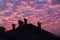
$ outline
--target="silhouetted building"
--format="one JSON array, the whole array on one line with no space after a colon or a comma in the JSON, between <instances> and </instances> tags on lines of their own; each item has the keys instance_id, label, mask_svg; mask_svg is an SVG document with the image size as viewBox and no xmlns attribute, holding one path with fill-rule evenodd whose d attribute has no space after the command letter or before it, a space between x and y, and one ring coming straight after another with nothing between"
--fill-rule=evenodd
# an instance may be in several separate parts
<instances>
[{"instance_id":1,"label":"silhouetted building","mask_svg":"<svg viewBox=\"0 0 60 40\"><path fill-rule=\"evenodd\" d=\"M15 24L12 24L12 28L14 29L6 32L3 31L6 29L2 27L0 28L0 38L2 38L6 37L9 38L5 40L11 39L9 40L60 40L60 39L56 37L56 36L51 33L47 31L42 29L41 27L41 23L39 22L37 23L38 27L32 24L27 24L27 19L24 19L24 22L19 20L18 21L19 27L15 29ZM1 33L1 32L5 32L3 33ZM4 40L2 39L0 39L0 40ZM2 36L4 37L1 37Z\"/></svg>"}]
</instances>

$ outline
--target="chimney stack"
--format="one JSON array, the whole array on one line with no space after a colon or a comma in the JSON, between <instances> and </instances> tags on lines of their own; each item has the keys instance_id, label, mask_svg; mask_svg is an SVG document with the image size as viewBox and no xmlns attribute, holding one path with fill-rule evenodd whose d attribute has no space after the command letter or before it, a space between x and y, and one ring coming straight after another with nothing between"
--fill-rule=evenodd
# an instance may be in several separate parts
<instances>
[{"instance_id":1,"label":"chimney stack","mask_svg":"<svg viewBox=\"0 0 60 40\"><path fill-rule=\"evenodd\" d=\"M12 24L12 27L14 31L15 29L15 24Z\"/></svg>"},{"instance_id":2,"label":"chimney stack","mask_svg":"<svg viewBox=\"0 0 60 40\"><path fill-rule=\"evenodd\" d=\"M4 27L0 27L0 32L5 32L5 28Z\"/></svg>"},{"instance_id":3,"label":"chimney stack","mask_svg":"<svg viewBox=\"0 0 60 40\"><path fill-rule=\"evenodd\" d=\"M24 22L20 20L18 20L19 27L21 27L22 26Z\"/></svg>"},{"instance_id":4,"label":"chimney stack","mask_svg":"<svg viewBox=\"0 0 60 40\"><path fill-rule=\"evenodd\" d=\"M36 23L38 24L38 28L41 29L41 23L40 22Z\"/></svg>"},{"instance_id":5,"label":"chimney stack","mask_svg":"<svg viewBox=\"0 0 60 40\"><path fill-rule=\"evenodd\" d=\"M27 19L24 19L24 24L27 24Z\"/></svg>"}]
</instances>

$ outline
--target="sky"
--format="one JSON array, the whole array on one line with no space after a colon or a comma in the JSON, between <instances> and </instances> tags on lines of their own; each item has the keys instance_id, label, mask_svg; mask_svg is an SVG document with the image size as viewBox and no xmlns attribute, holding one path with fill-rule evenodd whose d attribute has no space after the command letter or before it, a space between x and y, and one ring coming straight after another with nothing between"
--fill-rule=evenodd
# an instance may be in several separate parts
<instances>
[{"instance_id":1,"label":"sky","mask_svg":"<svg viewBox=\"0 0 60 40\"><path fill-rule=\"evenodd\" d=\"M0 26L2 26L6 28L6 30L11 30L12 29L11 25L12 26L11 24L13 23L16 24L16 29L18 25L17 20L22 20L23 22L24 18L28 19L28 23L31 23L37 26L37 22L41 22L42 24L42 29L46 30L56 35L60 35L60 0L0 0Z\"/></svg>"}]
</instances>

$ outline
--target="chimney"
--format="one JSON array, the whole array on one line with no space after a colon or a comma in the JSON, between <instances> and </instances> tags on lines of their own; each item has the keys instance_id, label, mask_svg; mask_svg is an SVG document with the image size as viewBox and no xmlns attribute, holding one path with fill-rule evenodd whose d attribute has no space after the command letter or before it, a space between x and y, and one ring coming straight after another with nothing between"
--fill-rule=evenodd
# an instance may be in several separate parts
<instances>
[{"instance_id":1,"label":"chimney","mask_svg":"<svg viewBox=\"0 0 60 40\"><path fill-rule=\"evenodd\" d=\"M15 29L15 24L12 24L12 27L14 31Z\"/></svg>"},{"instance_id":2,"label":"chimney","mask_svg":"<svg viewBox=\"0 0 60 40\"><path fill-rule=\"evenodd\" d=\"M18 20L19 27L20 26L22 26L24 22L20 20Z\"/></svg>"},{"instance_id":3,"label":"chimney","mask_svg":"<svg viewBox=\"0 0 60 40\"><path fill-rule=\"evenodd\" d=\"M41 29L41 23L40 22L36 23L38 24L38 28Z\"/></svg>"},{"instance_id":4,"label":"chimney","mask_svg":"<svg viewBox=\"0 0 60 40\"><path fill-rule=\"evenodd\" d=\"M4 27L0 27L0 32L5 32L5 28Z\"/></svg>"},{"instance_id":5,"label":"chimney","mask_svg":"<svg viewBox=\"0 0 60 40\"><path fill-rule=\"evenodd\" d=\"M24 24L27 24L27 19L24 19Z\"/></svg>"}]
</instances>

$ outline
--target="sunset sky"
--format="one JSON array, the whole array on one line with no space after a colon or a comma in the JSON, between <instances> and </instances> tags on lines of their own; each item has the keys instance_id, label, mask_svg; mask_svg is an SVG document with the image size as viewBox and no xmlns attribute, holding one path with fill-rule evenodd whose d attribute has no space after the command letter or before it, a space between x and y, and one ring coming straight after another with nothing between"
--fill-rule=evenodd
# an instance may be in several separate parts
<instances>
[{"instance_id":1,"label":"sunset sky","mask_svg":"<svg viewBox=\"0 0 60 40\"><path fill-rule=\"evenodd\" d=\"M6 29L7 30L11 30L12 29L11 24L13 23L17 25L18 27L17 23L18 25L17 20L22 20L22 22L24 18L28 19L28 23L31 23L37 26L37 22L41 22L42 24L42 29L46 30L56 35L60 35L60 0L0 0L0 26L4 26Z\"/></svg>"}]
</instances>

